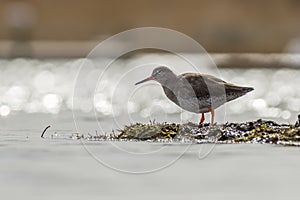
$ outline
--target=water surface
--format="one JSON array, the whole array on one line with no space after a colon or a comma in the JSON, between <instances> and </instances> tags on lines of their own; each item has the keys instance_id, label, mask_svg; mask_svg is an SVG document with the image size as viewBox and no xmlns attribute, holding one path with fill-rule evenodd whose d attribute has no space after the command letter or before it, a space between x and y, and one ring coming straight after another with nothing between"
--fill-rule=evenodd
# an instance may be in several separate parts
<instances>
[{"instance_id":1,"label":"water surface","mask_svg":"<svg viewBox=\"0 0 300 200\"><path fill-rule=\"evenodd\" d=\"M81 199L87 196L91 199L116 199L121 197L125 199L152 199L157 197L180 199L186 197L236 199L270 198L275 199L289 198L298 196L297 184L299 177L299 149L294 147L253 144L204 145L135 143L133 142L121 143L81 141L68 138L74 133L79 131L91 134L109 132L131 122L147 122L151 120L174 122L198 121L198 115L183 112L166 98L157 84L147 84L128 97L127 92L134 91L134 84L125 84L127 80L133 83L143 78L147 73L127 73L133 60L129 59L116 62L115 65L119 65L119 70L110 70L95 94L97 102L84 96L75 109L75 120L72 111L73 85L83 59L49 60L20 59L11 60L0 60L0 137L0 155L1 159L0 172L0 189L2 199ZM300 71L296 69L233 69L223 68L217 73L225 80L237 84L254 87L255 91L217 110L217 122L254 120L258 118L271 119L281 123L295 123L300 109ZM140 172L163 168L150 174L133 175L119 171ZM40 134L47 125L53 126L46 132L46 139L41 139ZM86 76L87 80L96 78L92 69ZM118 95L113 92L115 83L119 80ZM211 153L199 160L199 153ZM119 79L121 73L126 74L125 79ZM90 85L82 85L83 92ZM51 139L52 134L56 139ZM97 158L105 162L101 163Z\"/></svg>"}]
</instances>

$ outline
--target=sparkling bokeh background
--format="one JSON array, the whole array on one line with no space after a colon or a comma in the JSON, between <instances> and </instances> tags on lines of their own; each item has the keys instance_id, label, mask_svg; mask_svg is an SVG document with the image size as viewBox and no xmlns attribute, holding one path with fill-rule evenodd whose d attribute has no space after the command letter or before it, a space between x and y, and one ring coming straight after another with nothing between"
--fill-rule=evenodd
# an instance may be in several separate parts
<instances>
[{"instance_id":1,"label":"sparkling bokeh background","mask_svg":"<svg viewBox=\"0 0 300 200\"><path fill-rule=\"evenodd\" d=\"M126 112L133 114L138 114L139 117L147 119L152 116L166 114L179 114L183 111L167 99L158 85L151 85L138 91L138 97L133 98L124 104L124 100L117 100L113 91L117 87L121 87L124 94L136 86L120 84L119 75L131 68L130 64L134 58L121 60L118 64L121 70L117 71L108 71L104 78L103 84L98 88L94 95L94 101L88 98L81 99L80 104L73 107L72 103L74 84L78 70L84 59L74 59L40 60L19 58L11 60L0 60L0 113L1 117L13 116L19 113L38 113L59 114L63 112L76 111L84 113L91 113L96 111L98 116L103 117L117 117L122 116ZM270 68L258 69L219 68L219 75L226 81L240 85L253 86L256 90L250 93L245 96L227 104L226 109L226 119L234 121L250 120L255 118L274 119L287 123L296 121L296 116L300 109L300 78L300 71L296 69L275 69ZM138 81L142 78L140 74L131 73L126 75L129 79ZM96 79L100 77L95 77L95 71L91 71L86 75L87 79ZM188 120L196 119L193 114L185 114L183 119ZM89 87L83 84L82 89Z\"/></svg>"}]
</instances>

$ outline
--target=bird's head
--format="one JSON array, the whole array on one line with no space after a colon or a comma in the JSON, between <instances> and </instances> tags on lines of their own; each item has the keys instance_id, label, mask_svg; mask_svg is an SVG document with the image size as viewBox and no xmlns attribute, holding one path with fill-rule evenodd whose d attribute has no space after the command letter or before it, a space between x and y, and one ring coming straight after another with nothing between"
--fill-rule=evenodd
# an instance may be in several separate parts
<instances>
[{"instance_id":1,"label":"bird's head","mask_svg":"<svg viewBox=\"0 0 300 200\"><path fill-rule=\"evenodd\" d=\"M143 80L136 83L134 84L136 85L150 80L154 80L158 82L163 85L167 85L169 83L173 80L177 78L175 74L167 67L163 66L158 66L160 67L155 68L152 73L151 76Z\"/></svg>"}]
</instances>

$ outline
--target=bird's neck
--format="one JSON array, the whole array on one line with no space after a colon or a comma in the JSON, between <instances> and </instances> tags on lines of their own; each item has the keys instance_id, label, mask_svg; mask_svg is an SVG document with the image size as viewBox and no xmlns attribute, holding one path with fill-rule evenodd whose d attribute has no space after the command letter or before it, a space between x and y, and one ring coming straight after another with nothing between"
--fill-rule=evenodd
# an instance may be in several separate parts
<instances>
[{"instance_id":1,"label":"bird's neck","mask_svg":"<svg viewBox=\"0 0 300 200\"><path fill-rule=\"evenodd\" d=\"M167 88L171 90L175 88L177 83L177 77L175 76L173 77L167 77L169 78L165 80L161 80L160 83L162 86Z\"/></svg>"}]
</instances>

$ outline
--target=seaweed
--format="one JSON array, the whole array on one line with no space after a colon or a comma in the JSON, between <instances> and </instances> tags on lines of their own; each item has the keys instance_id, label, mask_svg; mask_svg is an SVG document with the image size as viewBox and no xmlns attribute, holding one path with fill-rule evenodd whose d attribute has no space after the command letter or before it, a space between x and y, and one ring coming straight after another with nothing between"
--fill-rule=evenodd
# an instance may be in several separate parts
<instances>
[{"instance_id":1,"label":"seaweed","mask_svg":"<svg viewBox=\"0 0 300 200\"><path fill-rule=\"evenodd\" d=\"M295 125L281 124L280 125L273 121L268 121L260 119L255 121L242 123L231 123L209 126L209 124L198 125L190 122L185 124L166 123L155 123L145 124L137 123L126 126L123 129L119 130L120 134L116 135L114 139L119 140L138 140L142 141L146 140L155 141L159 141L168 139L177 142L183 141L195 143L211 142L224 143L260 143L281 144L300 145L300 135L299 118Z\"/></svg>"},{"instance_id":2,"label":"seaweed","mask_svg":"<svg viewBox=\"0 0 300 200\"><path fill-rule=\"evenodd\" d=\"M279 124L273 121L259 119L255 121L240 123L233 123L217 124L211 125L207 123L205 124L197 124L190 122L184 124L168 123L167 122L159 123L154 121L149 123L136 123L125 126L116 133L113 131L110 133L100 134L96 131L96 135L89 134L87 135L75 133L70 136L71 139L81 139L97 141L138 141L161 142L201 143L253 143L289 145L300 146L300 114L295 125L289 124ZM45 133L50 126L46 127L41 136L43 139Z\"/></svg>"}]
</instances>

